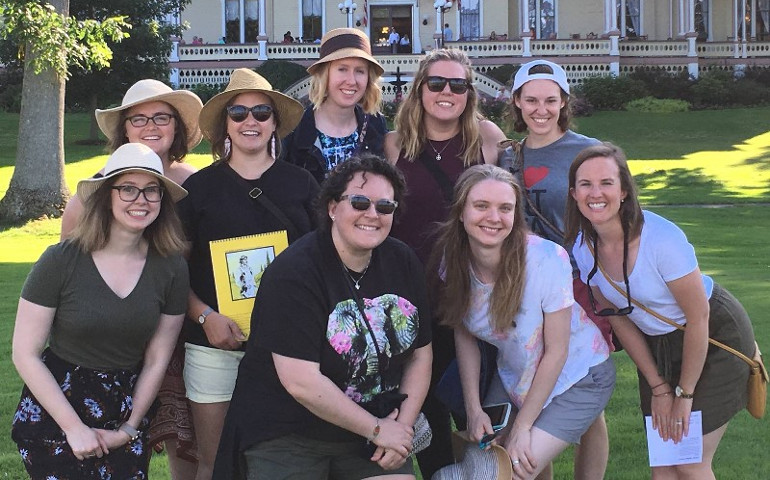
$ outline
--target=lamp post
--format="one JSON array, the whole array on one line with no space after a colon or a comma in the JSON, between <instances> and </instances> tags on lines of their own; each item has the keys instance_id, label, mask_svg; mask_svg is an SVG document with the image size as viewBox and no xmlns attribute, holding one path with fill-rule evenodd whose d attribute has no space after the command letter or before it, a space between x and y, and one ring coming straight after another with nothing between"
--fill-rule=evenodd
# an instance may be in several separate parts
<instances>
[{"instance_id":1,"label":"lamp post","mask_svg":"<svg viewBox=\"0 0 770 480\"><path fill-rule=\"evenodd\" d=\"M444 41L443 29L444 23L444 16L445 12L452 8L452 2L447 0L435 0L433 6L436 10L436 25L436 31L434 35L435 45L436 48L442 48Z\"/></svg>"},{"instance_id":2,"label":"lamp post","mask_svg":"<svg viewBox=\"0 0 770 480\"><path fill-rule=\"evenodd\" d=\"M341 13L346 14L347 22L347 27L351 28L353 24L353 14L357 8L357 4L351 0L343 0L345 2L339 3L338 7Z\"/></svg>"}]
</instances>

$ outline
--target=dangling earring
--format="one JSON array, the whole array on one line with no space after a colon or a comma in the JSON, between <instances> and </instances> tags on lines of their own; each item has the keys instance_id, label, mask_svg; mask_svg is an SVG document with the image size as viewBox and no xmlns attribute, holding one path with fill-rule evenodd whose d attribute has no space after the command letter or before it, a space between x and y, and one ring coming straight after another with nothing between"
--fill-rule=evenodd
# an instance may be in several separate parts
<instances>
[{"instance_id":1,"label":"dangling earring","mask_svg":"<svg viewBox=\"0 0 770 480\"><path fill-rule=\"evenodd\" d=\"M270 152L273 159L276 159L276 135L275 131L274 131L271 136Z\"/></svg>"},{"instance_id":2,"label":"dangling earring","mask_svg":"<svg viewBox=\"0 0 770 480\"><path fill-rule=\"evenodd\" d=\"M334 215L330 216L330 217L333 223L335 220L335 216Z\"/></svg>"},{"instance_id":3,"label":"dangling earring","mask_svg":"<svg viewBox=\"0 0 770 480\"><path fill-rule=\"evenodd\" d=\"M225 137L224 144L224 157L225 159L229 158L231 151L231 140L229 134Z\"/></svg>"}]
</instances>

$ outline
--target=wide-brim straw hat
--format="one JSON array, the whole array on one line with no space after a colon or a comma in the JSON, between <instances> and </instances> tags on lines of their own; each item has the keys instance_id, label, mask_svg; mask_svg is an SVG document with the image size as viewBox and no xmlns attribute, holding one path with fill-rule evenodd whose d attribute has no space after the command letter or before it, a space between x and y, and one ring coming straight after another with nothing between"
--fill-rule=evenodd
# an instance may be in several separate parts
<instances>
[{"instance_id":1,"label":"wide-brim straw hat","mask_svg":"<svg viewBox=\"0 0 770 480\"><path fill-rule=\"evenodd\" d=\"M198 117L203 106L199 97L190 91L182 90L174 90L162 82L152 79L145 79L137 82L128 89L124 96L120 106L104 110L96 109L95 114L97 122L102 132L112 141L117 129L121 116L122 111L143 103L161 101L171 105L178 112L180 119L185 127L187 135L187 149L191 150L200 143L202 136L198 124Z\"/></svg>"},{"instance_id":2,"label":"wide-brim straw hat","mask_svg":"<svg viewBox=\"0 0 770 480\"><path fill-rule=\"evenodd\" d=\"M513 475L513 468L510 457L507 452L502 446L495 444L485 451L479 448L478 443L470 441L467 431L453 432L451 439L453 454L457 462L442 468L433 475L431 480L475 480L479 479L490 480L510 480Z\"/></svg>"},{"instance_id":3,"label":"wide-brim straw hat","mask_svg":"<svg viewBox=\"0 0 770 480\"><path fill-rule=\"evenodd\" d=\"M280 92L274 90L269 81L259 74L249 69L240 68L233 71L226 89L209 100L200 112L199 123L202 133L207 140L211 141L220 126L221 115L230 100L239 94L252 92L261 93L271 98L275 113L280 121L275 133L282 138L294 129L301 119L304 109L298 101Z\"/></svg>"},{"instance_id":4,"label":"wide-brim straw hat","mask_svg":"<svg viewBox=\"0 0 770 480\"><path fill-rule=\"evenodd\" d=\"M183 188L165 176L162 161L158 155L150 148L143 144L137 143L127 143L122 145L110 155L104 168L102 177L85 179L80 181L77 186L77 194L84 203L106 180L116 176L128 173L144 173L154 176L162 183L166 193L170 195L174 202L184 198L188 192Z\"/></svg>"},{"instance_id":5,"label":"wide-brim straw hat","mask_svg":"<svg viewBox=\"0 0 770 480\"><path fill-rule=\"evenodd\" d=\"M369 62L376 69L378 77L383 74L384 69L372 55L370 41L366 34L359 30L354 28L338 28L329 31L323 36L320 46L320 59L307 68L309 74L314 75L321 65L335 60L354 57L361 58Z\"/></svg>"}]
</instances>

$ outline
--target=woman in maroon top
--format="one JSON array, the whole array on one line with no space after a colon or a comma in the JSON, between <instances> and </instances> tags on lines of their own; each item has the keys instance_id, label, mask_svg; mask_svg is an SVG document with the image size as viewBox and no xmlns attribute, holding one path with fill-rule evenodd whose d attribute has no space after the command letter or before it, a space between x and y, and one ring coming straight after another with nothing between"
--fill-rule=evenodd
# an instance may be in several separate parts
<instances>
[{"instance_id":1,"label":"woman in maroon top","mask_svg":"<svg viewBox=\"0 0 770 480\"><path fill-rule=\"evenodd\" d=\"M413 86L401 106L395 120L396 130L387 134L385 141L385 157L403 172L407 185L406 206L398 223L393 226L391 234L415 249L421 261L425 264L435 243L435 225L446 219L451 200L454 183L462 172L471 165L483 163L497 163L499 142L506 137L498 126L480 115L477 103L478 97L473 85L473 73L469 59L463 51L452 49L438 49L423 57L414 78ZM453 462L450 437L451 433L448 410L434 398L433 391L436 382L454 356L453 333L433 320L434 356L432 382L423 409L433 430L433 439L430 447L417 455L423 477L430 478L437 469Z\"/></svg>"}]
</instances>

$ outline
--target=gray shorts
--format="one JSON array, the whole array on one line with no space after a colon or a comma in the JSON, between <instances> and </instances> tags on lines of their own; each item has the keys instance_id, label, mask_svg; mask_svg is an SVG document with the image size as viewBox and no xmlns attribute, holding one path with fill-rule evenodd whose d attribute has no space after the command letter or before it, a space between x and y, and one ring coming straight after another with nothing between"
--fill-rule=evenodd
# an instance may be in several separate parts
<instances>
[{"instance_id":1,"label":"gray shorts","mask_svg":"<svg viewBox=\"0 0 770 480\"><path fill-rule=\"evenodd\" d=\"M534 423L535 427L565 442L579 444L580 439L607 405L614 389L616 372L612 358L590 368L588 374L563 393L553 398L551 402L545 407ZM511 401L502 384L499 375L495 374L484 402L487 405ZM508 425L512 424L518 410L514 404Z\"/></svg>"},{"instance_id":2,"label":"gray shorts","mask_svg":"<svg viewBox=\"0 0 770 480\"><path fill-rule=\"evenodd\" d=\"M360 454L362 442L329 442L312 439L295 434L259 443L244 451L248 480L260 479L323 480L330 478L337 480L357 480L370 477L403 474L414 475L412 457L408 458L402 467L396 470L385 471L376 463L364 458Z\"/></svg>"}]
</instances>

